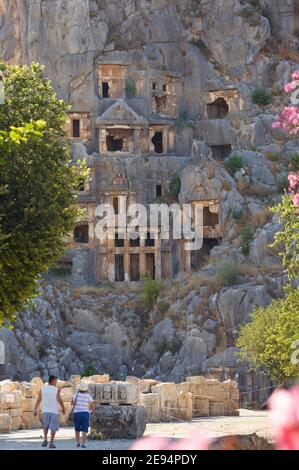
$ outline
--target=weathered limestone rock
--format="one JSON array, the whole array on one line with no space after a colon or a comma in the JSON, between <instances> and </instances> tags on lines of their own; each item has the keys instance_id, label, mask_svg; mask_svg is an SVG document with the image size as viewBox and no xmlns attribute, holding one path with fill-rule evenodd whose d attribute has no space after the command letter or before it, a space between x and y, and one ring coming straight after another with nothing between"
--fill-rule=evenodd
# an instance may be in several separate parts
<instances>
[{"instance_id":1,"label":"weathered limestone rock","mask_svg":"<svg viewBox=\"0 0 299 470\"><path fill-rule=\"evenodd\" d=\"M12 426L11 430L15 432L23 429L23 420L21 416L13 417L13 416L11 417L12 421Z\"/></svg>"},{"instance_id":2,"label":"weathered limestone rock","mask_svg":"<svg viewBox=\"0 0 299 470\"><path fill-rule=\"evenodd\" d=\"M42 426L42 424L39 418L34 416L33 412L23 412L22 415L23 423L23 427L25 430L29 430L40 429Z\"/></svg>"},{"instance_id":3,"label":"weathered limestone rock","mask_svg":"<svg viewBox=\"0 0 299 470\"><path fill-rule=\"evenodd\" d=\"M210 400L209 402L210 410L209 412L210 416L223 416L225 415L225 411L224 404L222 401L218 401Z\"/></svg>"},{"instance_id":4,"label":"weathered limestone rock","mask_svg":"<svg viewBox=\"0 0 299 470\"><path fill-rule=\"evenodd\" d=\"M161 421L160 410L160 398L158 394L154 393L149 393L147 394L143 394L140 396L139 403L142 406L146 409L147 417L147 422L150 423L158 423Z\"/></svg>"},{"instance_id":5,"label":"weathered limestone rock","mask_svg":"<svg viewBox=\"0 0 299 470\"><path fill-rule=\"evenodd\" d=\"M3 433L10 433L12 430L12 418L7 414L0 414L0 434Z\"/></svg>"},{"instance_id":6,"label":"weathered limestone rock","mask_svg":"<svg viewBox=\"0 0 299 470\"><path fill-rule=\"evenodd\" d=\"M130 384L123 382L114 383L106 384L97 384L94 386L95 398L96 402L100 404L112 405L116 404L121 405L135 405L138 403L139 391L138 386Z\"/></svg>"},{"instance_id":7,"label":"weathered limestone rock","mask_svg":"<svg viewBox=\"0 0 299 470\"><path fill-rule=\"evenodd\" d=\"M5 410L10 409L16 409L21 407L22 397L22 395L20 391L13 391L9 393L0 393L0 407Z\"/></svg>"},{"instance_id":8,"label":"weathered limestone rock","mask_svg":"<svg viewBox=\"0 0 299 470\"><path fill-rule=\"evenodd\" d=\"M5 380L5 381L0 382L0 393L9 393L15 390L15 386L13 381L9 380Z\"/></svg>"},{"instance_id":9,"label":"weathered limestone rock","mask_svg":"<svg viewBox=\"0 0 299 470\"><path fill-rule=\"evenodd\" d=\"M88 383L104 384L108 384L110 381L110 376L107 374L103 374L105 375L98 375L92 376L88 378L84 378L84 382L85 381Z\"/></svg>"},{"instance_id":10,"label":"weathered limestone rock","mask_svg":"<svg viewBox=\"0 0 299 470\"><path fill-rule=\"evenodd\" d=\"M61 397L64 402L71 402L73 397L76 392L76 390L77 389L68 387L66 388L61 389Z\"/></svg>"},{"instance_id":11,"label":"weathered limestone rock","mask_svg":"<svg viewBox=\"0 0 299 470\"><path fill-rule=\"evenodd\" d=\"M125 406L114 405L110 406L97 406L94 415L94 419L92 420L91 433L101 434L104 439L134 439L141 438L144 434L146 427L147 419L145 407L139 406Z\"/></svg>"},{"instance_id":12,"label":"weathered limestone rock","mask_svg":"<svg viewBox=\"0 0 299 470\"><path fill-rule=\"evenodd\" d=\"M193 395L193 417L206 417L210 416L210 405L209 398L201 397L202 396Z\"/></svg>"}]
</instances>

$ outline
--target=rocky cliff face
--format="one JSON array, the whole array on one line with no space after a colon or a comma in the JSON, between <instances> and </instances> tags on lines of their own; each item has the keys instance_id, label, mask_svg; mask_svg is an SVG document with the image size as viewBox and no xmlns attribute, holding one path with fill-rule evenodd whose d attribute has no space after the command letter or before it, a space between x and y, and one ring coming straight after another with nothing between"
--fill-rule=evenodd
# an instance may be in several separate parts
<instances>
[{"instance_id":1,"label":"rocky cliff face","mask_svg":"<svg viewBox=\"0 0 299 470\"><path fill-rule=\"evenodd\" d=\"M207 359L233 345L240 324L249 320L253 305L268 305L273 297L282 295L283 276L276 257L267 247L278 227L266 208L277 196L277 188L286 170L286 161L299 151L297 144L281 131L271 127L274 115L284 98L282 87L298 64L299 0L56 0L0 0L0 57L6 61L19 64L35 61L45 64L47 73L60 97L70 102L77 111L98 111L98 99L96 63L102 56L111 59L128 56L136 64L145 63L181 73L185 77L184 94L180 107L194 123L192 163L181 171L182 182L181 203L200 188L221 200L220 218L224 233L224 244L212 251L210 263L197 274L168 282L152 312L145 312L140 304L138 291L120 293L109 287L109 292L80 292L67 284L45 284L35 304L20 315L14 331L0 330L0 337L6 345L8 373L18 378L56 373L63 378L79 372L91 364L101 372L111 372L117 379L133 374L178 381L203 370ZM206 93L214 89L237 89L240 97L238 112L231 120L202 121L206 110ZM244 168L231 177L212 159L207 143L215 146L231 143L243 160ZM220 283L217 274L227 259L233 263L247 265L231 286L225 278ZM240 225L241 218L252 222L255 232L249 241L249 254L245 258L241 248ZM251 99L253 89L262 88L272 95L272 104L260 108Z\"/></svg>"}]
</instances>

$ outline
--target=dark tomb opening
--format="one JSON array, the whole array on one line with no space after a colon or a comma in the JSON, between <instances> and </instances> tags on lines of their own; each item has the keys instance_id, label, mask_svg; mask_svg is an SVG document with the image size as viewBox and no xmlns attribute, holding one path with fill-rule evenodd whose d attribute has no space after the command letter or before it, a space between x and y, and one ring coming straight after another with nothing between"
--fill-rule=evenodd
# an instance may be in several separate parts
<instances>
[{"instance_id":1,"label":"dark tomb opening","mask_svg":"<svg viewBox=\"0 0 299 470\"><path fill-rule=\"evenodd\" d=\"M156 132L152 140L152 142L155 148L155 153L160 154L164 153L163 152L163 133L161 132Z\"/></svg>"}]
</instances>

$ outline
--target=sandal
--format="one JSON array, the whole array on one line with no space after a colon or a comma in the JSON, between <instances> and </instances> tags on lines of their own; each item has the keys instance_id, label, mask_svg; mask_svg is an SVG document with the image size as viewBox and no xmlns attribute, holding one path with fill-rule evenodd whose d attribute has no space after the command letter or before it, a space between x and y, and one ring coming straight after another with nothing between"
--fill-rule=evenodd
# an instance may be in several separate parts
<instances>
[{"instance_id":1,"label":"sandal","mask_svg":"<svg viewBox=\"0 0 299 470\"><path fill-rule=\"evenodd\" d=\"M48 443L47 439L46 441L45 439L42 444L43 449L44 448L47 447Z\"/></svg>"},{"instance_id":2,"label":"sandal","mask_svg":"<svg viewBox=\"0 0 299 470\"><path fill-rule=\"evenodd\" d=\"M81 447L80 443L78 443L76 447L79 448Z\"/></svg>"},{"instance_id":3,"label":"sandal","mask_svg":"<svg viewBox=\"0 0 299 470\"><path fill-rule=\"evenodd\" d=\"M49 448L52 449L56 449L56 446L54 444L50 444Z\"/></svg>"}]
</instances>

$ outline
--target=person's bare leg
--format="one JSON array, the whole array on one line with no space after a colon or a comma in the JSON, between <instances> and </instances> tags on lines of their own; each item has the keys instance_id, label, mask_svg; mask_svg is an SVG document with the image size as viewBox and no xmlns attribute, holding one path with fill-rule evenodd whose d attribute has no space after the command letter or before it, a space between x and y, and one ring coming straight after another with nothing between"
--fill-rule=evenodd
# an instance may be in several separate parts
<instances>
[{"instance_id":1,"label":"person's bare leg","mask_svg":"<svg viewBox=\"0 0 299 470\"><path fill-rule=\"evenodd\" d=\"M54 442L56 434L56 432L51 432L51 441L50 446L54 446Z\"/></svg>"},{"instance_id":2,"label":"person's bare leg","mask_svg":"<svg viewBox=\"0 0 299 470\"><path fill-rule=\"evenodd\" d=\"M45 441L47 441L48 437L48 435L49 429L47 428L45 428L43 429Z\"/></svg>"},{"instance_id":3,"label":"person's bare leg","mask_svg":"<svg viewBox=\"0 0 299 470\"><path fill-rule=\"evenodd\" d=\"M77 445L80 445L80 432L76 432L78 431L75 432L76 436Z\"/></svg>"},{"instance_id":4,"label":"person's bare leg","mask_svg":"<svg viewBox=\"0 0 299 470\"><path fill-rule=\"evenodd\" d=\"M87 433L82 433L82 445L85 446L86 444L87 437Z\"/></svg>"}]
</instances>

